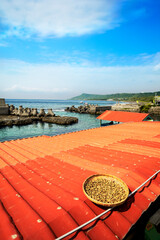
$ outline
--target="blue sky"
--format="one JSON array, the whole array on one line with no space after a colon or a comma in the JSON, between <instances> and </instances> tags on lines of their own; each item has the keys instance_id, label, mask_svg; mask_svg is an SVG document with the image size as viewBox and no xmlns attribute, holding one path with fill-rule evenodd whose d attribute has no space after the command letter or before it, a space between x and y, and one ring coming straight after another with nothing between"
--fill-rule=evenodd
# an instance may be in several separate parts
<instances>
[{"instance_id":1,"label":"blue sky","mask_svg":"<svg viewBox=\"0 0 160 240\"><path fill-rule=\"evenodd\" d=\"M150 92L160 90L160 16L159 12L160 8L160 0L154 0L78 0L80 1L70 0L1 0L0 9L0 97L9 98L32 98L67 99L82 93L104 94L128 92Z\"/></svg>"}]
</instances>

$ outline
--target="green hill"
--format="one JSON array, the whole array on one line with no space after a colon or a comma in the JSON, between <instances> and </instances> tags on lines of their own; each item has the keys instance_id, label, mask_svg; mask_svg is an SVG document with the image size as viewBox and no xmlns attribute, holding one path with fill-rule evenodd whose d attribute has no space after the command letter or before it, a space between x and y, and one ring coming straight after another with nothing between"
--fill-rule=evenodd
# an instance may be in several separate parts
<instances>
[{"instance_id":1,"label":"green hill","mask_svg":"<svg viewBox=\"0 0 160 240\"><path fill-rule=\"evenodd\" d=\"M156 92L152 92L140 93L125 93L107 94L106 95L90 94L84 93L78 96L72 98L71 100L107 100L111 99L115 101L137 101L137 100L141 101L152 102L156 94L157 96L160 95L160 91Z\"/></svg>"}]
</instances>

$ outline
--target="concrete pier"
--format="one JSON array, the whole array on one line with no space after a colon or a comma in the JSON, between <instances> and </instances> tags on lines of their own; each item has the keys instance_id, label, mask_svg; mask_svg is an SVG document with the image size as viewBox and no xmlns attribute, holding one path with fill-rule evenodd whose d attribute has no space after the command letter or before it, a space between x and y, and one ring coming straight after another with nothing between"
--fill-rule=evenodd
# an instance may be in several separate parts
<instances>
[{"instance_id":1,"label":"concrete pier","mask_svg":"<svg viewBox=\"0 0 160 240\"><path fill-rule=\"evenodd\" d=\"M8 115L9 113L9 107L6 103L5 105L5 99L4 98L0 98L0 115Z\"/></svg>"}]
</instances>

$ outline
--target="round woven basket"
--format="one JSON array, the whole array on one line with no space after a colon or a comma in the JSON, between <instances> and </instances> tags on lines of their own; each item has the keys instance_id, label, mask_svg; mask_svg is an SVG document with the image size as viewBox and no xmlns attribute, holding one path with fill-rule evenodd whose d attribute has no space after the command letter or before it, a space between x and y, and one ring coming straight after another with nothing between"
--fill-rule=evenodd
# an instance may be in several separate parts
<instances>
[{"instance_id":1,"label":"round woven basket","mask_svg":"<svg viewBox=\"0 0 160 240\"><path fill-rule=\"evenodd\" d=\"M83 186L83 191L87 198L91 201L99 205L110 207L112 207L120 205L124 203L128 197L129 193L129 191L128 187L125 182L124 182L120 179L115 176L111 175L100 174L96 174L89 177L84 181ZM88 194L86 190L87 186L91 182L95 182L101 180L99 181L104 180L104 183L106 180L110 182L114 181L115 186L117 186L119 188L123 189L123 199L119 201L115 201L113 202L112 200L108 202L103 202L95 199ZM120 193L121 192L116 192L116 194L115 193L114 197L115 199L117 193L118 196ZM106 195L110 193L106 191ZM98 195L101 195L101 192L99 192ZM109 191L111 192L111 190ZM105 183L104 184L105 186Z\"/></svg>"}]
</instances>

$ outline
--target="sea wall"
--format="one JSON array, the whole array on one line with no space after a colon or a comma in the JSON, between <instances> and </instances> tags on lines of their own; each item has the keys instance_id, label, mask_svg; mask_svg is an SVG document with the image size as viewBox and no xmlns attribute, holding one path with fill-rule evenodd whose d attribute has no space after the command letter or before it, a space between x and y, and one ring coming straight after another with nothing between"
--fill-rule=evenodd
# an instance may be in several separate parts
<instances>
[{"instance_id":1,"label":"sea wall","mask_svg":"<svg viewBox=\"0 0 160 240\"><path fill-rule=\"evenodd\" d=\"M81 113L88 114L86 113L91 114L95 114L97 115L102 113L107 110L111 110L111 106L101 106L89 104L85 105L80 105L80 106L76 108L74 105L70 107L68 107L64 110L70 112L72 112L80 113L81 115Z\"/></svg>"},{"instance_id":2,"label":"sea wall","mask_svg":"<svg viewBox=\"0 0 160 240\"><path fill-rule=\"evenodd\" d=\"M40 111L37 110L37 108L23 108L23 106L19 106L19 108L15 108L15 106L14 105L10 105L9 107L8 105L8 112L5 114L0 114L0 127L10 126L17 125L17 126L31 124L36 121L56 124L63 125L70 125L78 122L78 118L74 117L66 116L56 116L52 110L53 109L48 109L48 110L47 114L44 110L45 109L40 109Z\"/></svg>"},{"instance_id":3,"label":"sea wall","mask_svg":"<svg viewBox=\"0 0 160 240\"><path fill-rule=\"evenodd\" d=\"M141 112L149 113L151 117L155 120L159 120L160 118L160 106L157 106L146 103L147 104L141 103L131 102L131 103L124 104L126 103L118 103L114 105L110 106L105 106L89 105L91 104L85 105L81 105L78 107L77 108L74 106L66 108L65 111L80 113L99 115L103 113L103 112L107 110L118 111L136 112L140 113Z\"/></svg>"},{"instance_id":4,"label":"sea wall","mask_svg":"<svg viewBox=\"0 0 160 240\"><path fill-rule=\"evenodd\" d=\"M160 119L160 106L154 105L155 104L143 103L130 103L128 104L119 104L113 105L111 110L118 111L122 111L135 112L142 113L140 112L147 113L153 118L153 120L159 121Z\"/></svg>"},{"instance_id":5,"label":"sea wall","mask_svg":"<svg viewBox=\"0 0 160 240\"><path fill-rule=\"evenodd\" d=\"M148 110L149 114L159 115L160 117L160 106L156 106L158 107L152 107Z\"/></svg>"}]
</instances>

